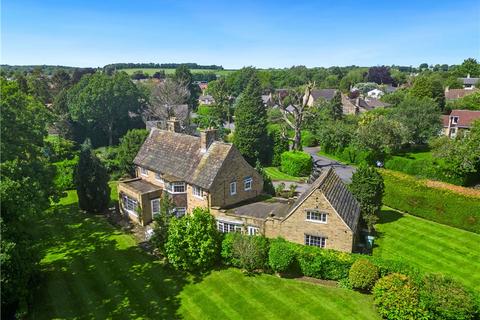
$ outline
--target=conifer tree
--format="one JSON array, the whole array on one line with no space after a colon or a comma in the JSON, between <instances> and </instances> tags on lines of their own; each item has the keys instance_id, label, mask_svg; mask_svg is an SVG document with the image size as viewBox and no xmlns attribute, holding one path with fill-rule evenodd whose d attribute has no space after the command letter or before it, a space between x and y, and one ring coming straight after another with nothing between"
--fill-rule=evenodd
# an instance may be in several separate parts
<instances>
[{"instance_id":1,"label":"conifer tree","mask_svg":"<svg viewBox=\"0 0 480 320\"><path fill-rule=\"evenodd\" d=\"M262 102L261 95L261 88L259 80L257 76L253 74L247 86L243 92L235 110L235 132L233 142L234 144L249 163L254 167L257 159L262 163L267 163L269 156L268 154L270 146L267 130L267 117L266 110Z\"/></svg>"},{"instance_id":2,"label":"conifer tree","mask_svg":"<svg viewBox=\"0 0 480 320\"><path fill-rule=\"evenodd\" d=\"M333 98L330 102L330 109L331 115L334 120L338 120L342 119L343 115L343 109L342 105L341 92L337 91Z\"/></svg>"},{"instance_id":3,"label":"conifer tree","mask_svg":"<svg viewBox=\"0 0 480 320\"><path fill-rule=\"evenodd\" d=\"M75 184L76 186L80 209L93 213L103 212L108 206L110 198L110 189L108 185L109 177L105 168L93 152L90 141L87 139L82 146L78 164L75 173Z\"/></svg>"}]
</instances>

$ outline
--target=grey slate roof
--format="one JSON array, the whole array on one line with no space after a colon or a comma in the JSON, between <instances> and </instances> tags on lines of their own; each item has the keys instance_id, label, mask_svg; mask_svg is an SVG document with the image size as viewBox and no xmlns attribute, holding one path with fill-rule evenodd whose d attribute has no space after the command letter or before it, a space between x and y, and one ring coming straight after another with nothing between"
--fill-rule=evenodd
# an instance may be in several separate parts
<instances>
[{"instance_id":1,"label":"grey slate roof","mask_svg":"<svg viewBox=\"0 0 480 320\"><path fill-rule=\"evenodd\" d=\"M138 178L136 179L128 180L120 182L134 190L138 191L142 194L147 193L154 191L160 190L161 188L148 182Z\"/></svg>"},{"instance_id":2,"label":"grey slate roof","mask_svg":"<svg viewBox=\"0 0 480 320\"><path fill-rule=\"evenodd\" d=\"M331 166L328 170L323 171L319 177L296 201L289 212L291 213L296 210L315 190L319 189L323 194L346 224L355 232L357 227L360 215L360 208L359 204L353 195L342 181Z\"/></svg>"},{"instance_id":3,"label":"grey slate roof","mask_svg":"<svg viewBox=\"0 0 480 320\"><path fill-rule=\"evenodd\" d=\"M459 78L459 80L463 82L464 85L474 85L480 81L480 78L473 78L467 77L465 78Z\"/></svg>"},{"instance_id":4,"label":"grey slate roof","mask_svg":"<svg viewBox=\"0 0 480 320\"><path fill-rule=\"evenodd\" d=\"M213 142L205 153L201 151L200 138L194 136L153 128L134 160L134 164L162 174L176 177L180 180L209 190L224 161L232 149L232 145L217 141Z\"/></svg>"},{"instance_id":5,"label":"grey slate roof","mask_svg":"<svg viewBox=\"0 0 480 320\"><path fill-rule=\"evenodd\" d=\"M311 94L315 102L320 97L328 101L332 100L335 95L337 91L336 89L314 89L316 90L312 90Z\"/></svg>"}]
</instances>

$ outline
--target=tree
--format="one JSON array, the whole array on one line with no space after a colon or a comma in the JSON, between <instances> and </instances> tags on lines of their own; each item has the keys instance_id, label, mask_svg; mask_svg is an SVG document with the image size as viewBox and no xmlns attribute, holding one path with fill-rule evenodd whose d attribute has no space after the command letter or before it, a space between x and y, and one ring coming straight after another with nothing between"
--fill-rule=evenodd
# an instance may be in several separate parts
<instances>
[{"instance_id":1,"label":"tree","mask_svg":"<svg viewBox=\"0 0 480 320\"><path fill-rule=\"evenodd\" d=\"M271 165L276 167L280 166L281 162L281 154L284 152L289 150L289 141L282 134L281 129L278 124L273 124L268 126L268 132L270 140L270 146L272 146L272 149L270 153L271 157L270 161L269 161Z\"/></svg>"},{"instance_id":2,"label":"tree","mask_svg":"<svg viewBox=\"0 0 480 320\"><path fill-rule=\"evenodd\" d=\"M469 58L464 60L462 64L458 68L457 74L462 77L466 77L466 76L470 75L470 77L480 77L480 65L475 58Z\"/></svg>"},{"instance_id":3,"label":"tree","mask_svg":"<svg viewBox=\"0 0 480 320\"><path fill-rule=\"evenodd\" d=\"M392 84L394 83L393 79L390 74L390 68L385 66L376 66L374 67L370 67L367 74L367 81L372 82L374 82L378 84Z\"/></svg>"},{"instance_id":4,"label":"tree","mask_svg":"<svg viewBox=\"0 0 480 320\"><path fill-rule=\"evenodd\" d=\"M135 176L135 168L133 164L133 161L140 148L148 135L148 131L144 129L132 129L134 130L129 130L125 136L121 138L120 143L118 149L118 159L120 167L123 171L131 176Z\"/></svg>"},{"instance_id":5,"label":"tree","mask_svg":"<svg viewBox=\"0 0 480 320\"><path fill-rule=\"evenodd\" d=\"M227 83L224 77L223 77L215 81L210 82L207 90L211 94L215 101L215 107L217 110L217 117L222 120L227 120L229 124L231 121L232 111L231 109L232 99L230 95Z\"/></svg>"},{"instance_id":6,"label":"tree","mask_svg":"<svg viewBox=\"0 0 480 320\"><path fill-rule=\"evenodd\" d=\"M107 144L110 146L130 129L134 126L134 120L132 114L138 115L142 112L145 103L143 95L131 80L127 74L123 72L118 72L112 77L99 73L93 75L88 77L83 77L81 81L70 90L68 96L68 106L72 119L79 122L87 129L89 138L93 141L95 145L101 145L102 138L106 138Z\"/></svg>"},{"instance_id":7,"label":"tree","mask_svg":"<svg viewBox=\"0 0 480 320\"><path fill-rule=\"evenodd\" d=\"M275 100L282 112L283 119L287 126L291 128L294 132L294 138L288 138L293 142L292 149L302 151L301 136L301 131L303 127L305 118L308 113L310 108L308 102L315 83L310 83L302 90L301 88L293 90L288 90L286 94L280 91L277 94Z\"/></svg>"},{"instance_id":8,"label":"tree","mask_svg":"<svg viewBox=\"0 0 480 320\"><path fill-rule=\"evenodd\" d=\"M153 229L153 234L150 241L155 248L164 256L166 255L165 245L167 241L168 237L168 232L171 219L174 217L173 213L174 205L168 193L164 192L161 199L160 204L160 213L153 217L154 222Z\"/></svg>"},{"instance_id":9,"label":"tree","mask_svg":"<svg viewBox=\"0 0 480 320\"><path fill-rule=\"evenodd\" d=\"M149 106L146 110L147 117L160 120L165 120L175 116L174 107L178 105L188 104L191 95L187 83L181 79L168 79L162 83L154 85L151 89Z\"/></svg>"},{"instance_id":10,"label":"tree","mask_svg":"<svg viewBox=\"0 0 480 320\"><path fill-rule=\"evenodd\" d=\"M441 113L436 103L432 99L426 98L418 98L407 95L405 99L393 110L393 117L400 122L406 127L412 142L416 144L425 144L430 138L438 135L442 127L441 122Z\"/></svg>"},{"instance_id":11,"label":"tree","mask_svg":"<svg viewBox=\"0 0 480 320\"><path fill-rule=\"evenodd\" d=\"M349 188L357 200L360 204L363 220L366 222L369 232L372 232L374 225L378 219L377 215L381 208L384 191L384 185L383 178L374 167L370 167L365 165L360 165L352 176L352 182L349 186Z\"/></svg>"},{"instance_id":12,"label":"tree","mask_svg":"<svg viewBox=\"0 0 480 320\"><path fill-rule=\"evenodd\" d=\"M275 189L274 187L271 179L265 171L263 167L259 161L257 160L255 167L255 170L262 176L263 180L263 192L270 195L274 196L275 194Z\"/></svg>"},{"instance_id":13,"label":"tree","mask_svg":"<svg viewBox=\"0 0 480 320\"><path fill-rule=\"evenodd\" d=\"M445 96L442 83L438 77L427 75L421 75L416 78L410 91L411 94L419 98L425 98L425 97L433 99L438 105L441 111L445 106Z\"/></svg>"},{"instance_id":14,"label":"tree","mask_svg":"<svg viewBox=\"0 0 480 320\"><path fill-rule=\"evenodd\" d=\"M71 78L69 74L63 69L58 69L53 75L51 80L54 93L55 96L61 91L70 87L71 83Z\"/></svg>"},{"instance_id":15,"label":"tree","mask_svg":"<svg viewBox=\"0 0 480 320\"><path fill-rule=\"evenodd\" d=\"M332 120L339 120L343 118L343 105L342 103L341 92L339 91L338 90L333 98L329 103L329 107Z\"/></svg>"},{"instance_id":16,"label":"tree","mask_svg":"<svg viewBox=\"0 0 480 320\"><path fill-rule=\"evenodd\" d=\"M447 109L459 109L476 110L480 111L480 92L475 92L454 101L449 102L447 105Z\"/></svg>"},{"instance_id":17,"label":"tree","mask_svg":"<svg viewBox=\"0 0 480 320\"><path fill-rule=\"evenodd\" d=\"M267 119L265 107L263 106L258 78L253 76L241 96L235 110L235 129L233 141L234 144L249 163L254 166L258 158L262 164L268 162L268 155L267 151L269 147L268 144L269 140L267 130Z\"/></svg>"},{"instance_id":18,"label":"tree","mask_svg":"<svg viewBox=\"0 0 480 320\"><path fill-rule=\"evenodd\" d=\"M88 140L82 145L78 165L75 174L75 182L78 198L79 207L83 210L94 213L99 213L104 211L108 206L110 199L110 188L108 184L109 179L107 171L100 161L93 152L90 142Z\"/></svg>"},{"instance_id":19,"label":"tree","mask_svg":"<svg viewBox=\"0 0 480 320\"><path fill-rule=\"evenodd\" d=\"M200 90L199 86L193 83L193 77L187 65L184 64L177 67L173 78L176 82L184 84L188 88L190 95L188 100L188 104L191 110L196 110L198 103L198 99L200 94Z\"/></svg>"},{"instance_id":20,"label":"tree","mask_svg":"<svg viewBox=\"0 0 480 320\"><path fill-rule=\"evenodd\" d=\"M220 250L220 235L217 229L215 219L208 210L200 208L195 208L191 214L181 218L172 218L168 230L168 239L165 246L167 257L170 264L176 269L192 271L203 271L212 266L219 256Z\"/></svg>"},{"instance_id":21,"label":"tree","mask_svg":"<svg viewBox=\"0 0 480 320\"><path fill-rule=\"evenodd\" d=\"M59 194L54 185L55 168L48 163L48 159L44 155L44 139L47 135L46 126L48 119L45 108L41 103L21 90L17 82L0 79L1 94L0 105L0 184L1 216L0 220L1 234L0 256L1 272L0 276L1 296L1 317L7 319L14 318L17 311L27 306L33 278L37 271L40 255L32 234L36 231L37 219L50 205L50 199L56 200Z\"/></svg>"}]
</instances>

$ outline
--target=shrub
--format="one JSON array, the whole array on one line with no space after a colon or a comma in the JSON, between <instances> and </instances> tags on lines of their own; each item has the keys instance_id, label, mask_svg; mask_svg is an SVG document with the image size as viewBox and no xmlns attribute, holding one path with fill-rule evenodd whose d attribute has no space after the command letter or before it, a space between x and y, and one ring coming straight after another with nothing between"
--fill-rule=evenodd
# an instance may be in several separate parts
<instances>
[{"instance_id":1,"label":"shrub","mask_svg":"<svg viewBox=\"0 0 480 320\"><path fill-rule=\"evenodd\" d=\"M402 320L405 319L421 319L426 318L426 312L421 306L419 300L418 288L414 284L408 276L397 273L393 273L378 280L373 289L374 302L378 311L383 318L388 319Z\"/></svg>"},{"instance_id":2,"label":"shrub","mask_svg":"<svg viewBox=\"0 0 480 320\"><path fill-rule=\"evenodd\" d=\"M285 272L291 269L295 260L295 252L294 245L288 242L282 238L278 238L271 241L270 246L268 258L269 260L269 265L273 271L280 273Z\"/></svg>"},{"instance_id":3,"label":"shrub","mask_svg":"<svg viewBox=\"0 0 480 320\"><path fill-rule=\"evenodd\" d=\"M268 256L269 246L268 241L265 237L257 236L240 235L233 238L232 249L232 255L235 262L237 262L239 267L244 269L250 272L260 269L264 269L268 267Z\"/></svg>"},{"instance_id":4,"label":"shrub","mask_svg":"<svg viewBox=\"0 0 480 320\"><path fill-rule=\"evenodd\" d=\"M74 172L79 160L78 156L77 156L70 160L64 160L53 164L56 168L56 174L54 180L55 185L59 190L63 191L70 190L75 188L74 177Z\"/></svg>"},{"instance_id":5,"label":"shrub","mask_svg":"<svg viewBox=\"0 0 480 320\"><path fill-rule=\"evenodd\" d=\"M339 280L348 277L349 270L353 262L352 256L348 253L331 250L322 249L310 246L299 246L297 253L297 257L302 273L306 276L329 280Z\"/></svg>"},{"instance_id":6,"label":"shrub","mask_svg":"<svg viewBox=\"0 0 480 320\"><path fill-rule=\"evenodd\" d=\"M288 151L281 154L281 171L290 175L299 177L306 176L310 175L312 168L313 163L310 155L304 152L296 151Z\"/></svg>"},{"instance_id":7,"label":"shrub","mask_svg":"<svg viewBox=\"0 0 480 320\"><path fill-rule=\"evenodd\" d=\"M62 161L66 159L72 159L76 153L75 149L75 144L73 141L62 138L58 136L48 136L45 140L45 151L47 155L51 162L58 162Z\"/></svg>"},{"instance_id":8,"label":"shrub","mask_svg":"<svg viewBox=\"0 0 480 320\"><path fill-rule=\"evenodd\" d=\"M317 146L318 144L318 142L316 138L312 132L305 130L306 131L302 131L301 134L302 135L301 140L302 146L311 147Z\"/></svg>"},{"instance_id":9,"label":"shrub","mask_svg":"<svg viewBox=\"0 0 480 320\"><path fill-rule=\"evenodd\" d=\"M289 141L285 138L282 135L280 127L277 125L268 125L268 132L270 140L270 144L272 145L271 160L271 165L277 167L281 165L281 157L282 153L289 150Z\"/></svg>"},{"instance_id":10,"label":"shrub","mask_svg":"<svg viewBox=\"0 0 480 320\"><path fill-rule=\"evenodd\" d=\"M470 319L474 318L476 310L475 302L473 298L463 287L463 286L455 281L440 274L429 274L424 277L420 291L420 300L423 306L427 309L431 319L444 319L448 320L465 319Z\"/></svg>"},{"instance_id":11,"label":"shrub","mask_svg":"<svg viewBox=\"0 0 480 320\"><path fill-rule=\"evenodd\" d=\"M353 288L361 290L370 291L373 286L378 279L379 275L379 271L377 267L369 261L365 259L360 259L355 261L350 269L348 278L350 283Z\"/></svg>"},{"instance_id":12,"label":"shrub","mask_svg":"<svg viewBox=\"0 0 480 320\"><path fill-rule=\"evenodd\" d=\"M415 282L418 283L421 281L420 271L416 268L403 261L397 260L384 259L373 256L355 255L355 258L363 259L367 259L373 263L378 269L380 278L390 274L395 273L399 273L407 275Z\"/></svg>"},{"instance_id":13,"label":"shrub","mask_svg":"<svg viewBox=\"0 0 480 320\"><path fill-rule=\"evenodd\" d=\"M213 265L217 259L220 249L220 236L216 226L215 218L211 215L209 211L201 208L195 208L192 214L181 218L172 218L169 225L167 241L165 245L165 250L169 263L176 269L195 271L201 271L205 270Z\"/></svg>"},{"instance_id":14,"label":"shrub","mask_svg":"<svg viewBox=\"0 0 480 320\"><path fill-rule=\"evenodd\" d=\"M95 148L95 153L102 163L106 169L108 174L110 175L110 178L115 180L120 178L122 174L120 167L120 163L118 159L118 147L101 147L96 149Z\"/></svg>"},{"instance_id":15,"label":"shrub","mask_svg":"<svg viewBox=\"0 0 480 320\"><path fill-rule=\"evenodd\" d=\"M117 158L119 167L123 172L128 174L131 176L135 176L135 166L133 165L133 161L143 143L148 135L148 131L144 129L134 129L128 131L121 139L118 148L118 154Z\"/></svg>"},{"instance_id":16,"label":"shrub","mask_svg":"<svg viewBox=\"0 0 480 320\"><path fill-rule=\"evenodd\" d=\"M235 241L236 238L241 236L241 234L236 232L232 232L230 233L226 233L222 241L221 252L221 254L222 260L225 265L238 267L241 265L240 264L237 258L235 258L233 251L233 245Z\"/></svg>"}]
</instances>

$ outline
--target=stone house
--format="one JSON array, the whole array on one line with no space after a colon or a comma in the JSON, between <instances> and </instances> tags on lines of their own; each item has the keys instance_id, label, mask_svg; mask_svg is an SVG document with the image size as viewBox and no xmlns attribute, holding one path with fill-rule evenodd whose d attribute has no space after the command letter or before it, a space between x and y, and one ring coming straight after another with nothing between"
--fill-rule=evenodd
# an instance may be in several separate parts
<instances>
[{"instance_id":1,"label":"stone house","mask_svg":"<svg viewBox=\"0 0 480 320\"><path fill-rule=\"evenodd\" d=\"M216 217L220 232L240 231L250 235L261 234L269 238L282 237L290 241L297 243L348 252L352 252L359 237L360 206L356 200L332 168L322 172L318 179L294 202L281 199L250 203L227 209L213 208L212 212Z\"/></svg>"},{"instance_id":2,"label":"stone house","mask_svg":"<svg viewBox=\"0 0 480 320\"><path fill-rule=\"evenodd\" d=\"M172 119L167 121L167 130L152 128L147 138L134 160L136 167L136 178L119 182L118 188L120 203L120 210L132 220L143 225L149 224L152 220L154 215L160 212L160 202L163 192L167 192L175 208L174 212L178 217L192 211L196 206L205 208L230 206L243 201L254 198L261 194L263 187L263 179L253 167L251 167L232 144L216 141L216 130L206 130L201 132L199 137L180 133L180 124L178 120Z\"/></svg>"},{"instance_id":3,"label":"stone house","mask_svg":"<svg viewBox=\"0 0 480 320\"><path fill-rule=\"evenodd\" d=\"M280 236L292 242L349 252L353 250L359 231L360 206L333 169L323 171L315 182L295 200L276 198L260 200L263 187L263 178L245 160L233 144L215 141L215 130L208 130L201 132L199 137L178 133L179 125L177 120L168 120L168 130L153 128L134 160L137 167L136 178L120 182L118 187L120 211L132 220L142 225L148 225L160 211L160 200L164 192L168 194L174 206L172 213L178 216L191 213L194 208L199 207L208 208L217 221L218 230L222 232L241 232L251 235L259 234L272 238Z\"/></svg>"},{"instance_id":4,"label":"stone house","mask_svg":"<svg viewBox=\"0 0 480 320\"><path fill-rule=\"evenodd\" d=\"M459 132L464 131L468 131L471 127L474 121L480 120L480 111L464 110L460 110L456 109L451 111L450 115L442 115L443 129L443 134L451 138L455 138Z\"/></svg>"},{"instance_id":5,"label":"stone house","mask_svg":"<svg viewBox=\"0 0 480 320\"><path fill-rule=\"evenodd\" d=\"M463 84L463 88L468 90L472 90L476 88L480 81L480 78L474 78L470 77L470 74L468 74L467 77L463 78L458 78L459 81Z\"/></svg>"}]
</instances>

